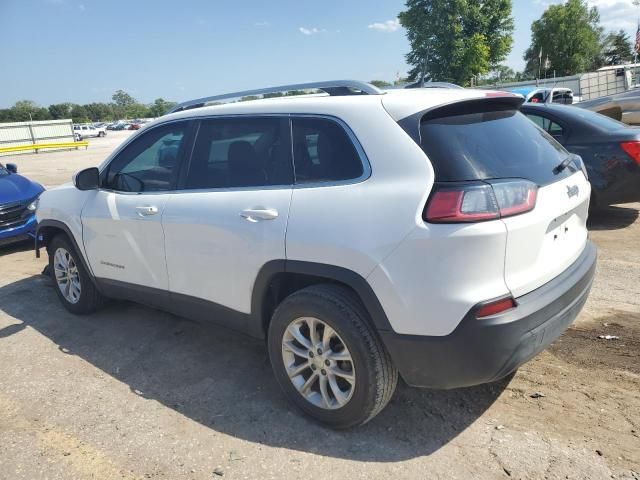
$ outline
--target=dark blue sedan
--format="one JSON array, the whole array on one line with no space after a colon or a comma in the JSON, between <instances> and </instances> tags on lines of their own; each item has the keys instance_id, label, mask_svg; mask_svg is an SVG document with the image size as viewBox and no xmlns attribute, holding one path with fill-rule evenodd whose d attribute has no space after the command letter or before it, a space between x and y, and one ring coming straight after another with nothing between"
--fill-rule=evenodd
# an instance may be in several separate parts
<instances>
[{"instance_id":1,"label":"dark blue sedan","mask_svg":"<svg viewBox=\"0 0 640 480\"><path fill-rule=\"evenodd\" d=\"M570 152L581 156L586 167L592 187L591 208L596 209L614 204L640 201L640 128L632 127L597 113L571 106L548 104L526 104L521 107L521 111L552 136Z\"/></svg>"},{"instance_id":2,"label":"dark blue sedan","mask_svg":"<svg viewBox=\"0 0 640 480\"><path fill-rule=\"evenodd\" d=\"M35 212L38 198L44 189L41 185L17 174L17 167L13 164L4 165L0 163L0 245L28 239L35 236L36 223Z\"/></svg>"}]
</instances>

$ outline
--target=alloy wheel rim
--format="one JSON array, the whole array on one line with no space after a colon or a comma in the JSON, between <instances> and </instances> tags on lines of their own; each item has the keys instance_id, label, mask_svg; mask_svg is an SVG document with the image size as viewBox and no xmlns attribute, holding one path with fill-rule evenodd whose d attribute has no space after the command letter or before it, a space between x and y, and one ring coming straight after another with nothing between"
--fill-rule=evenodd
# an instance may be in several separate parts
<instances>
[{"instance_id":1,"label":"alloy wheel rim","mask_svg":"<svg viewBox=\"0 0 640 480\"><path fill-rule=\"evenodd\" d=\"M282 356L287 375L298 392L309 402L317 407L330 410L341 408L349 402L355 390L356 374L352 357L345 343L335 330L325 322L314 317L301 317L292 321L284 332L282 343Z\"/></svg>"},{"instance_id":2,"label":"alloy wheel rim","mask_svg":"<svg viewBox=\"0 0 640 480\"><path fill-rule=\"evenodd\" d=\"M81 293L81 284L77 266L71 254L65 248L59 248L55 251L53 263L56 283L64 298L73 305L79 301Z\"/></svg>"}]
</instances>

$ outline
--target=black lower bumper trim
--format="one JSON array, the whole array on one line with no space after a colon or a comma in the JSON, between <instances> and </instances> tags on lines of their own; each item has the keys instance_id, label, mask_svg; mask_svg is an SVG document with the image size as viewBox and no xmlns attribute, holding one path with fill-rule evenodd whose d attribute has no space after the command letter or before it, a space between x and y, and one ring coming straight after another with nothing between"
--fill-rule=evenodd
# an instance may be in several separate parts
<instances>
[{"instance_id":1,"label":"black lower bumper trim","mask_svg":"<svg viewBox=\"0 0 640 480\"><path fill-rule=\"evenodd\" d=\"M503 314L480 320L476 319L472 309L449 336L437 337L402 335L392 332L379 332L395 364L404 380L413 386L448 389L482 384L503 378L543 350L563 333L579 314L588 296L595 272L597 251L595 247L589 240L580 257L566 270L556 278L536 290L516 299L518 307Z\"/></svg>"}]
</instances>

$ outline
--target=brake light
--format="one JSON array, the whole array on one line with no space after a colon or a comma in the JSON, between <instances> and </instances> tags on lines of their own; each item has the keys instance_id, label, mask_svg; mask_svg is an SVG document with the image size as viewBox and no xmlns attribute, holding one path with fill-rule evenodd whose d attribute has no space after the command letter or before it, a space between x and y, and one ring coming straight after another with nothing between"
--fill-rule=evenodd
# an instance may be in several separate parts
<instances>
[{"instance_id":1,"label":"brake light","mask_svg":"<svg viewBox=\"0 0 640 480\"><path fill-rule=\"evenodd\" d=\"M630 142L622 142L620 145L625 152L640 166L640 142L636 141L632 141Z\"/></svg>"},{"instance_id":2,"label":"brake light","mask_svg":"<svg viewBox=\"0 0 640 480\"><path fill-rule=\"evenodd\" d=\"M423 212L423 220L432 223L464 223L484 221L507 217L524 213L532 210L535 206L537 195L537 185L529 181L523 180L503 180L487 182L471 182L455 184L444 184L436 185L433 193Z\"/></svg>"},{"instance_id":3,"label":"brake light","mask_svg":"<svg viewBox=\"0 0 640 480\"><path fill-rule=\"evenodd\" d=\"M516 307L515 302L513 298L509 297L510 298L505 298L488 303L479 308L476 313L476 318L478 319L486 317L495 315L506 311Z\"/></svg>"}]
</instances>

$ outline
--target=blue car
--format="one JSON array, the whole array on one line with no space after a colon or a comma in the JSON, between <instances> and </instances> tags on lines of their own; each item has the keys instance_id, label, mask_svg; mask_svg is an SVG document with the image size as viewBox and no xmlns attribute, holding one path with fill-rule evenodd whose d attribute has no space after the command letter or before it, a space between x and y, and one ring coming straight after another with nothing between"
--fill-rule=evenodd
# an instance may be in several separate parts
<instances>
[{"instance_id":1,"label":"blue car","mask_svg":"<svg viewBox=\"0 0 640 480\"><path fill-rule=\"evenodd\" d=\"M38 197L45 190L41 185L17 174L17 166L9 163L5 166L0 163L0 245L20 241L35 237L36 223L35 213Z\"/></svg>"}]
</instances>

